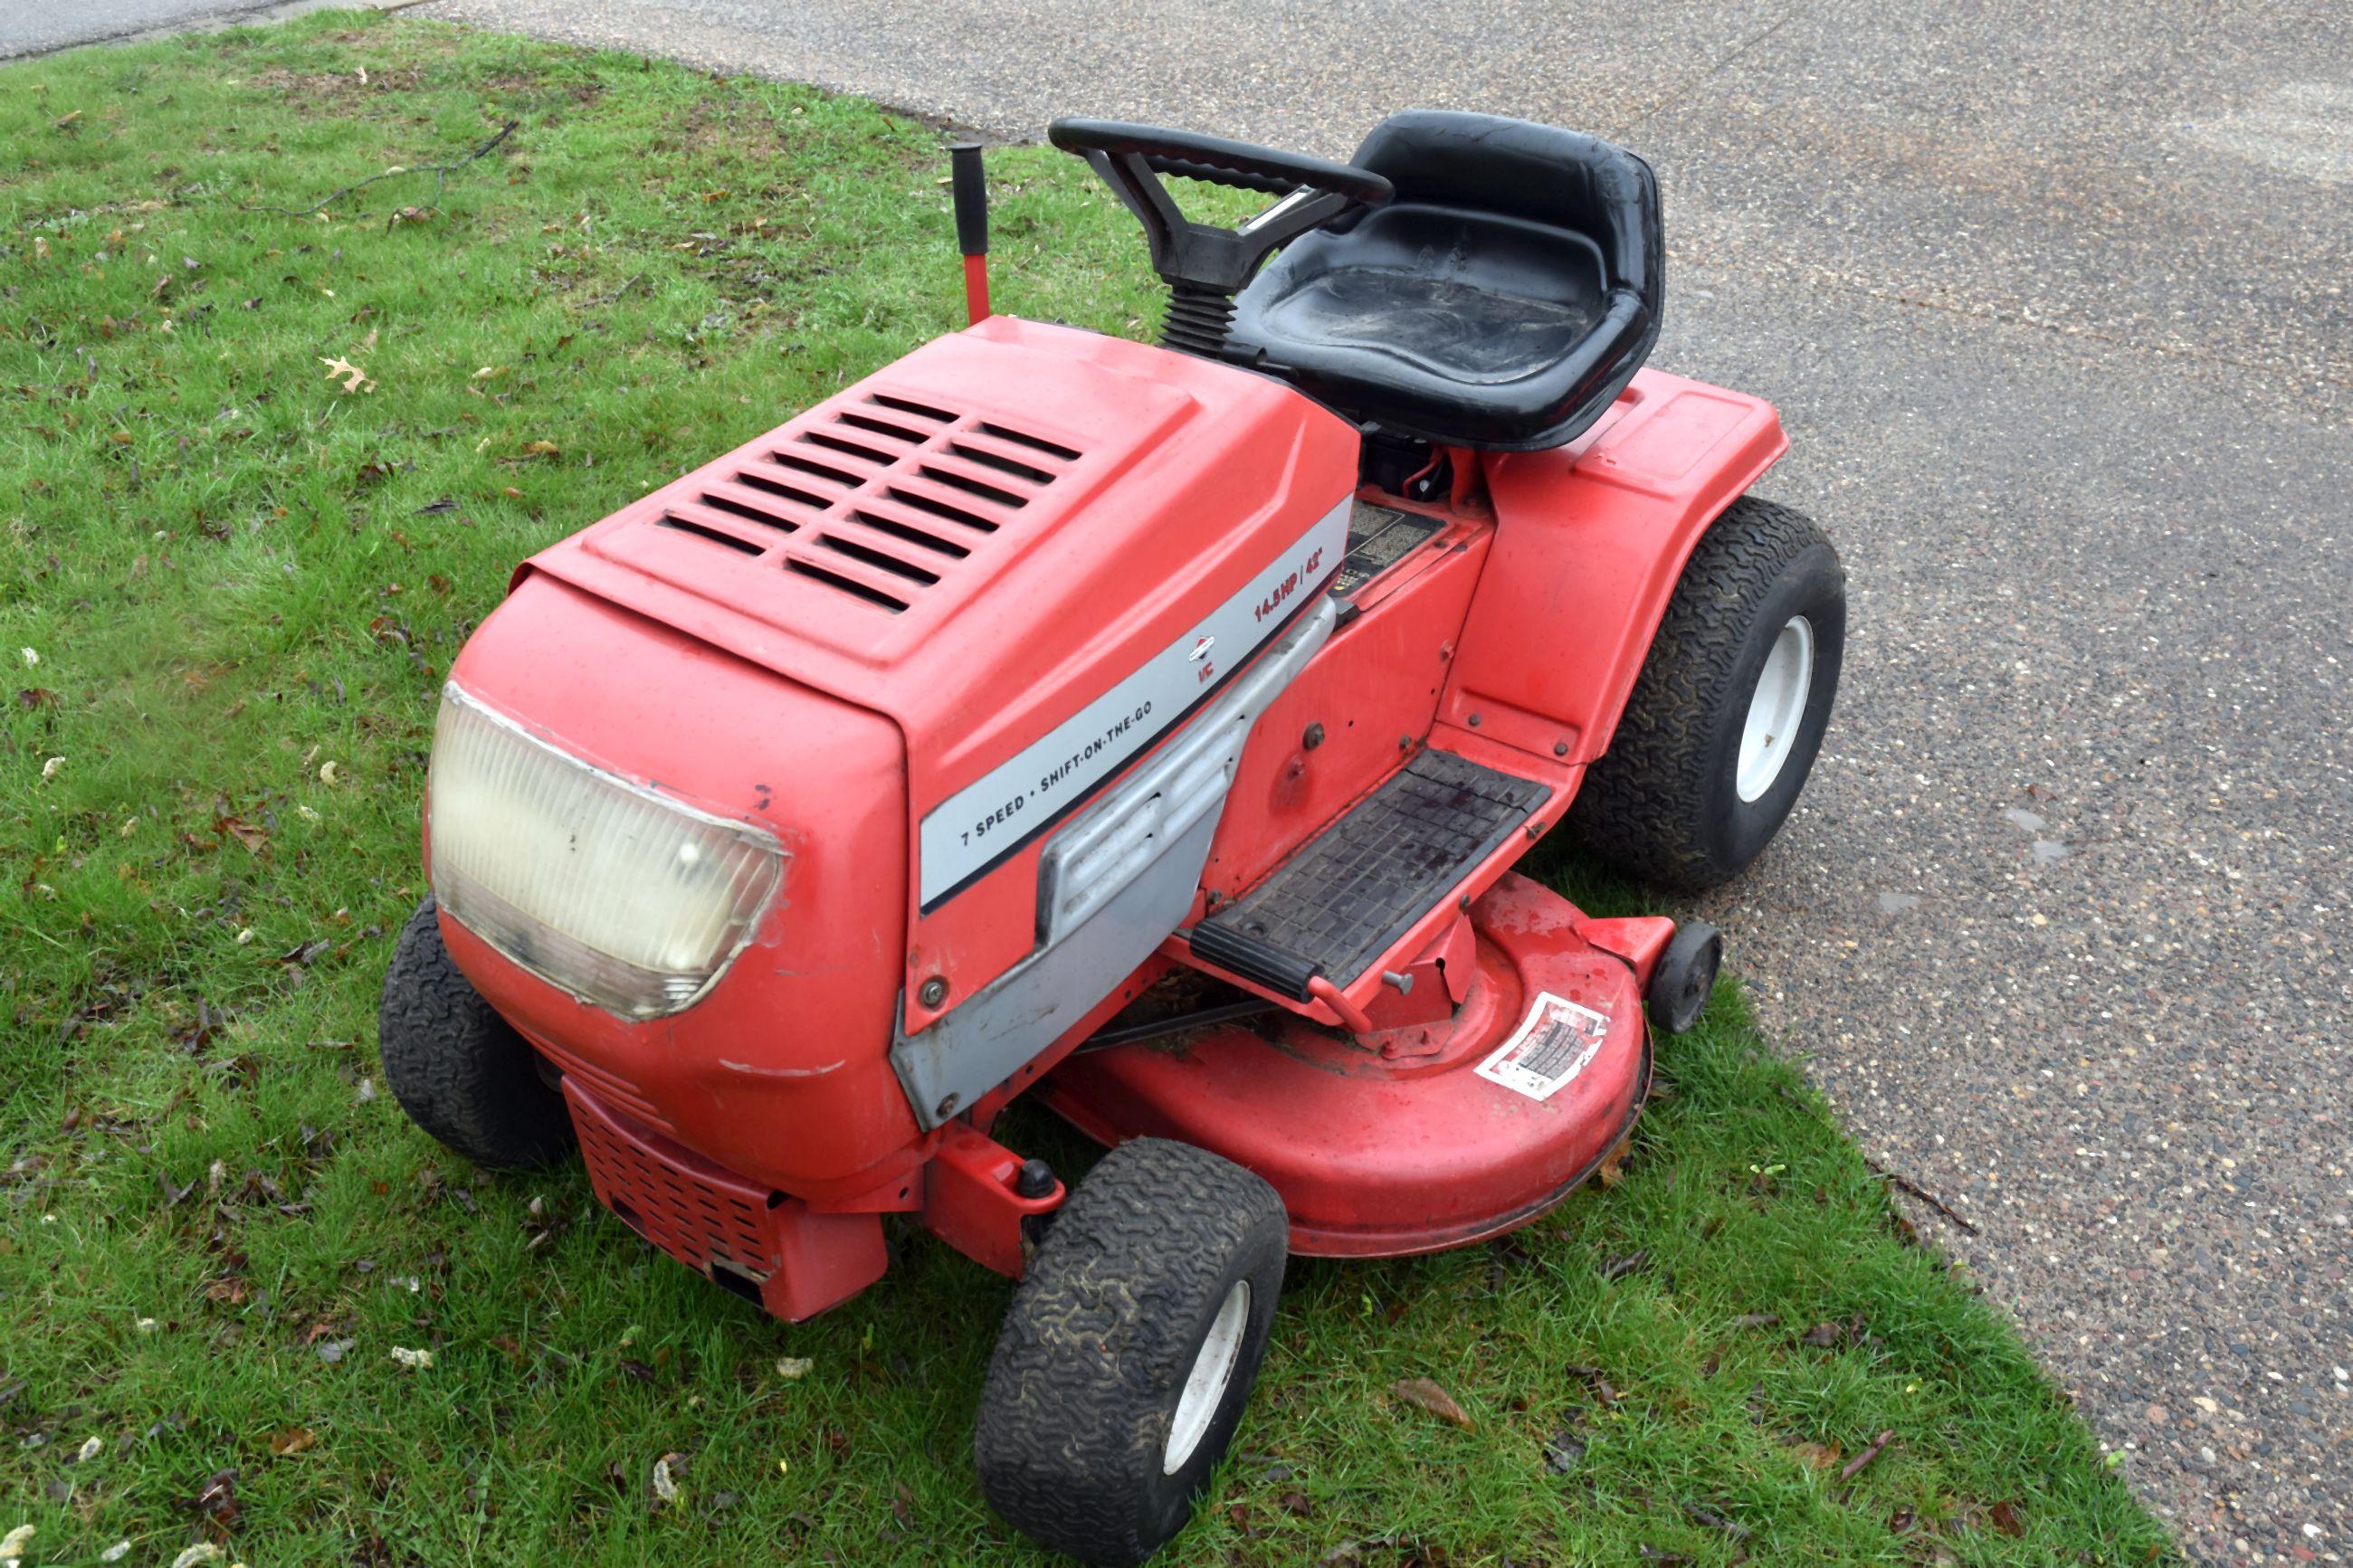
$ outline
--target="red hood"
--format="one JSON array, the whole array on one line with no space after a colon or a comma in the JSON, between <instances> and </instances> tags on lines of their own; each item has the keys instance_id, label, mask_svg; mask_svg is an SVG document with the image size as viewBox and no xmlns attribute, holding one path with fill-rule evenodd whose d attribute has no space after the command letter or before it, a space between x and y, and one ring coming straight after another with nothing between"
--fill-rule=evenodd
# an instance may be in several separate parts
<instances>
[{"instance_id":1,"label":"red hood","mask_svg":"<svg viewBox=\"0 0 2353 1568\"><path fill-rule=\"evenodd\" d=\"M1235 368L1093 333L999 317L932 342L762 437L531 558L521 573L543 573L803 684L893 718L907 734L913 803L918 810L1000 762L1159 648L1300 536L1303 521L1347 496L1355 482L1356 436L1342 422L1281 384Z\"/></svg>"}]
</instances>

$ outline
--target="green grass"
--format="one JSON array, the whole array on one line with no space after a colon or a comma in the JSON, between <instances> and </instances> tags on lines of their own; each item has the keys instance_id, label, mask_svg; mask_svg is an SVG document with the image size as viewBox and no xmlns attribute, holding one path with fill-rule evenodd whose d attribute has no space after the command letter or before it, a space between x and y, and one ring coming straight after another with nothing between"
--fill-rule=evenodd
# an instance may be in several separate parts
<instances>
[{"instance_id":1,"label":"green grass","mask_svg":"<svg viewBox=\"0 0 2353 1568\"><path fill-rule=\"evenodd\" d=\"M596 1209L579 1173L498 1181L437 1150L375 1088L373 1008L392 932L417 899L417 806L438 676L521 557L953 324L959 295L936 136L855 101L406 21L334 16L17 65L0 72L0 645L14 679L0 689L0 1125L8 1144L0 1216L0 1526L37 1525L27 1563L87 1562L121 1538L149 1564L210 1533L252 1564L1027 1561L976 1493L966 1453L976 1391L1008 1287L917 1235L883 1286L809 1326L782 1327L643 1248ZM1762 1047L1728 984L1702 1030L1664 1047L1660 1097L1614 1189L1593 1188L1509 1243L1408 1263L1296 1266L1261 1391L1213 1502L1168 1560L1260 1563L2137 1563L2170 1550L2011 1332L1936 1256L1901 1237L1883 1192L1799 1075ZM1076 163L1031 149L994 158L997 293L1008 310L1135 333L1152 311L1137 233ZM402 174L291 217L341 184L476 148L512 117L515 135L448 177ZM1410 1376L1435 1378L1471 1415L1470 1431L1432 1419L1390 1392ZM681 1454L681 1500L652 1506L651 1467ZM1028 1115L1010 1132L1070 1158L1070 1136ZM1895 1440L1852 1483L1838 1469L1887 1429ZM1822 1322L1855 1328L1826 1348L1802 1342ZM432 1366L405 1371L393 1348L430 1348ZM349 392L322 361L364 368Z\"/></svg>"}]
</instances>

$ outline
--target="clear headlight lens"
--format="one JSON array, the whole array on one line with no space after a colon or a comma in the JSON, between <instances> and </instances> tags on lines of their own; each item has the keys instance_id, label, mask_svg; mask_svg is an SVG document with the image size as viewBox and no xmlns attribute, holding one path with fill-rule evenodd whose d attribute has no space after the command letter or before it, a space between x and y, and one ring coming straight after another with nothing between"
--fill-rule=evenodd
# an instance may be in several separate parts
<instances>
[{"instance_id":1,"label":"clear headlight lens","mask_svg":"<svg viewBox=\"0 0 2353 1568\"><path fill-rule=\"evenodd\" d=\"M785 855L772 834L702 812L596 768L488 710L452 683L445 687L436 729L427 790L434 893L441 908L503 954L580 998L632 1019L678 1012L698 1000L744 946L780 881Z\"/></svg>"}]
</instances>

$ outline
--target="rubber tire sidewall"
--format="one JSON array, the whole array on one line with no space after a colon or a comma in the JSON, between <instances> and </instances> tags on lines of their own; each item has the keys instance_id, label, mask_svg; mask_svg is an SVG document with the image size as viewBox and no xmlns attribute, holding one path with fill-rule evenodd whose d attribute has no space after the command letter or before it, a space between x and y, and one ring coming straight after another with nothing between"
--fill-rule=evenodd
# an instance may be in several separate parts
<instances>
[{"instance_id":1,"label":"rubber tire sidewall","mask_svg":"<svg viewBox=\"0 0 2353 1568\"><path fill-rule=\"evenodd\" d=\"M486 1168L517 1170L541 1168L566 1155L577 1140L563 1095L541 1077L537 1053L516 1029L484 999L455 964L442 936L436 901L428 895L403 928L386 974L379 1007L379 1055L386 1085L409 1118L445 1146Z\"/></svg>"},{"instance_id":2,"label":"rubber tire sidewall","mask_svg":"<svg viewBox=\"0 0 2353 1568\"><path fill-rule=\"evenodd\" d=\"M1694 1027L1704 1014L1721 967L1722 938L1719 930L1708 922L1694 921L1680 925L1654 969L1646 1003L1651 1024L1663 1034L1681 1035Z\"/></svg>"},{"instance_id":3,"label":"rubber tire sidewall","mask_svg":"<svg viewBox=\"0 0 2353 1568\"><path fill-rule=\"evenodd\" d=\"M1250 1285L1249 1312L1236 1362L1214 1415L1187 1460L1172 1474L1160 1470L1164 1448L1155 1450L1147 1506L1140 1512L1139 1535L1146 1541L1165 1542L1179 1531L1189 1520L1239 1426L1267 1350L1287 1254L1280 1250L1271 1257L1237 1254L1219 1274L1190 1329L1184 1363L1188 1371L1233 1284L1247 1278ZM1185 1380L1181 1376L1161 1403L1163 1436L1172 1426Z\"/></svg>"},{"instance_id":4,"label":"rubber tire sidewall","mask_svg":"<svg viewBox=\"0 0 2353 1568\"><path fill-rule=\"evenodd\" d=\"M1832 544L1804 513L1755 497L1743 495L1715 518L1686 559L1605 752L1587 770L1567 820L1579 840L1599 858L1623 874L1678 891L1698 891L1729 880L1760 855L1789 816L1820 752L1841 670L1846 618L1843 569ZM1754 802L1741 800L1736 784L1740 743L1759 677L1784 625L1800 613L1812 624L1815 657L1798 733L1771 786Z\"/></svg>"},{"instance_id":5,"label":"rubber tire sidewall","mask_svg":"<svg viewBox=\"0 0 2353 1568\"><path fill-rule=\"evenodd\" d=\"M1706 856L1727 877L1754 861L1779 831L1801 795L1825 736L1842 664L1845 616L1843 572L1834 550L1825 543L1810 544L1775 580L1757 609L1736 659L1731 690L1739 695L1709 724L1700 820ZM1800 615L1810 621L1813 635L1813 661L1807 700L1797 739L1770 786L1754 801L1742 800L1737 788L1738 757L1754 694L1776 640L1789 619Z\"/></svg>"},{"instance_id":6,"label":"rubber tire sidewall","mask_svg":"<svg viewBox=\"0 0 2353 1568\"><path fill-rule=\"evenodd\" d=\"M1124 1564L1145 1561L1186 1525L1239 1426L1270 1340L1288 1252L1288 1225L1279 1198L1261 1179L1206 1150L1145 1138L1108 1153L1057 1215L1009 1310L987 1374L974 1440L982 1489L997 1512L1041 1544L1092 1563ZM1172 1474L1161 1469L1167 1438L1187 1373L1234 1283L1248 1279L1251 1295L1240 1346L1217 1409L1188 1459ZM1156 1317L1152 1303L1179 1289L1187 1306L1181 1316ZM1169 1171L1207 1178L1194 1193L1173 1192ZM1227 1224L1202 1224L1201 1195L1224 1209ZM1215 1247L1218 1266L1187 1275L1185 1267Z\"/></svg>"}]
</instances>

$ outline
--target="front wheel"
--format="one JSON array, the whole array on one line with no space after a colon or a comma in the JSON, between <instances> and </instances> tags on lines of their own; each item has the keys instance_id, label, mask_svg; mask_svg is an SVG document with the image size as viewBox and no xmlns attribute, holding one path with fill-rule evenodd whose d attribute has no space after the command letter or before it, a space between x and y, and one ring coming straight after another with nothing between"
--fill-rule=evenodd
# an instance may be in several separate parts
<instances>
[{"instance_id":1,"label":"front wheel","mask_svg":"<svg viewBox=\"0 0 2353 1568\"><path fill-rule=\"evenodd\" d=\"M1730 879L1760 854L1793 809L1823 739L1841 665L1845 626L1844 574L1836 551L1815 523L1793 510L1749 496L1735 500L1702 536L1683 570L1607 752L1590 766L1569 816L1583 844L1620 871L1664 887L1694 891Z\"/></svg>"},{"instance_id":2,"label":"front wheel","mask_svg":"<svg viewBox=\"0 0 2353 1568\"><path fill-rule=\"evenodd\" d=\"M976 1462L984 1493L1001 1516L1043 1545L1090 1563L1130 1565L1151 1556L1183 1526L1234 1433L1266 1348L1287 1256L1288 1225L1280 1198L1264 1181L1219 1156L1186 1144L1145 1138L1107 1153L1057 1215L1009 1308L987 1377L976 1432Z\"/></svg>"},{"instance_id":3,"label":"front wheel","mask_svg":"<svg viewBox=\"0 0 2353 1568\"><path fill-rule=\"evenodd\" d=\"M488 1168L523 1169L548 1164L572 1149L575 1136L562 1095L541 1078L535 1054L527 1041L476 992L451 958L442 938L436 902L428 895L401 931L382 992L379 1017L379 1049L386 1084L413 1121L449 1149Z\"/></svg>"}]
</instances>

